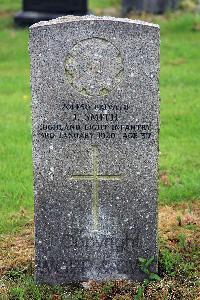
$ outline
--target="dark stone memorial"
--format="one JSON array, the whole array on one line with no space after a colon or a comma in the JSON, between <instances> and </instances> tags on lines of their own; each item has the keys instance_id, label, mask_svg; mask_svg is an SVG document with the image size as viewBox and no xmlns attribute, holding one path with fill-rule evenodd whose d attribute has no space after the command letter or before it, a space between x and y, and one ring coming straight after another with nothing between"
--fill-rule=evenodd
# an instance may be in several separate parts
<instances>
[{"instance_id":1,"label":"dark stone memorial","mask_svg":"<svg viewBox=\"0 0 200 300\"><path fill-rule=\"evenodd\" d=\"M14 18L15 22L16 25L21 26L29 26L37 22L42 21L50 20L54 18L60 17L64 15L83 15L87 14L87 0L31 0L23 0L23 11L17 13Z\"/></svg>"},{"instance_id":2,"label":"dark stone memorial","mask_svg":"<svg viewBox=\"0 0 200 300\"><path fill-rule=\"evenodd\" d=\"M137 12L145 12L157 14L161 14L168 10L173 10L177 9L179 1L180 0L122 0L122 15L124 16L132 10L136 11Z\"/></svg>"}]
</instances>

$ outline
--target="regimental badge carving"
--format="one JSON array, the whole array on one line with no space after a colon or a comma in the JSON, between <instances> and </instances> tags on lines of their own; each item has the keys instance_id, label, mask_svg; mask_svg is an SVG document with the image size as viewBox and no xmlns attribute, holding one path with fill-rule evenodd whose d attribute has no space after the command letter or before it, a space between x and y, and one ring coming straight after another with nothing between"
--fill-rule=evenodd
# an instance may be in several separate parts
<instances>
[{"instance_id":1,"label":"regimental badge carving","mask_svg":"<svg viewBox=\"0 0 200 300\"><path fill-rule=\"evenodd\" d=\"M83 95L88 96L104 96L108 94L119 84L123 77L123 61L120 52L114 44L104 39L98 38L89 38L81 41L74 46L71 50L66 57L65 64L65 73L68 81L74 89Z\"/></svg>"}]
</instances>

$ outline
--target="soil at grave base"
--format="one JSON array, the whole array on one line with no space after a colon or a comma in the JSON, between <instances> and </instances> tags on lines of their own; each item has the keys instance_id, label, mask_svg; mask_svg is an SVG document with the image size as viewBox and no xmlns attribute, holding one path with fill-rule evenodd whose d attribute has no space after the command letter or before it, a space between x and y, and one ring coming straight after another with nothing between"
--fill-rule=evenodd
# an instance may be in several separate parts
<instances>
[{"instance_id":1,"label":"soil at grave base","mask_svg":"<svg viewBox=\"0 0 200 300\"><path fill-rule=\"evenodd\" d=\"M187 203L183 203L178 205L168 206L159 206L158 226L158 230L159 236L166 241L168 247L172 248L177 242L178 236L181 234L185 235L187 241L193 242L193 240L195 244L200 244L200 201L194 201L189 204ZM197 230L191 230L191 226L195 226Z\"/></svg>"},{"instance_id":2,"label":"soil at grave base","mask_svg":"<svg viewBox=\"0 0 200 300\"><path fill-rule=\"evenodd\" d=\"M177 242L177 238L179 234L184 234L187 240L195 241L196 244L198 240L200 244L200 233L198 229L200 228L200 205L198 201L196 201L191 203L189 210L188 207L188 203L183 203L178 205L168 206L159 206L159 216L158 229L160 237L164 238L169 247L173 247ZM34 255L33 221L27 224L24 230L17 234L3 235L0 239L0 277L8 271L17 268L25 268L29 265L33 263ZM187 225L191 225L191 224L196 226L197 230L194 231L189 229Z\"/></svg>"},{"instance_id":3,"label":"soil at grave base","mask_svg":"<svg viewBox=\"0 0 200 300\"><path fill-rule=\"evenodd\" d=\"M34 238L33 221L29 222L23 231L17 234L2 235L0 239L0 277L6 273L8 271L19 267L21 268L25 267L25 268L33 262L34 252Z\"/></svg>"}]
</instances>

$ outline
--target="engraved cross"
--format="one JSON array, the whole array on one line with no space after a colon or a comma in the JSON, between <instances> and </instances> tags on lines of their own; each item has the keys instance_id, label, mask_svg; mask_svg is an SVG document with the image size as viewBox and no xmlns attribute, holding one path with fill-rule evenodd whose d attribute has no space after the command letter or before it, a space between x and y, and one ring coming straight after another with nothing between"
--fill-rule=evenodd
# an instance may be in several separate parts
<instances>
[{"instance_id":1,"label":"engraved cross","mask_svg":"<svg viewBox=\"0 0 200 300\"><path fill-rule=\"evenodd\" d=\"M79 180L91 181L92 183L92 210L93 222L93 226L94 230L98 230L99 220L98 214L99 208L99 182L102 181L110 181L121 180L123 176L119 175L99 175L98 172L98 150L96 146L92 146L92 174L86 175L73 175L68 179L80 181Z\"/></svg>"}]
</instances>

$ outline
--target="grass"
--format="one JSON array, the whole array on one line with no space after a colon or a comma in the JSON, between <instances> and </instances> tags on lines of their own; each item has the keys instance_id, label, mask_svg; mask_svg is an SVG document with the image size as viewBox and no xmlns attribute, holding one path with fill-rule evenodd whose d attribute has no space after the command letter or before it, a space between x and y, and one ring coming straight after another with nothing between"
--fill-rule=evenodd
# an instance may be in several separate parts
<instances>
[{"instance_id":1,"label":"grass","mask_svg":"<svg viewBox=\"0 0 200 300\"><path fill-rule=\"evenodd\" d=\"M31 147L31 126L28 47L28 29L14 29L11 16L15 10L20 10L21 0L0 0L0 149L0 231L3 235L0 240L0 255L3 259L1 294L4 300L23 300L27 299L42 300L49 299L58 300L62 299L75 300L88 299L105 300L112 299L116 300L163 299L197 299L198 287L197 283L199 251L199 206L198 201L193 201L200 199L200 161L199 157L200 141L199 137L200 127L199 117L200 107L200 91L199 76L200 62L199 58L200 44L199 34L200 26L200 16L193 14L178 14L156 17L142 16L160 24L161 28L161 76L160 80L161 100L160 162L160 188L159 201L160 205L159 230L160 251L159 258L159 269L160 281L152 281L149 285L121 282L109 282L99 285L93 282L88 290L80 286L54 287L35 285L33 275L33 226L32 222L33 208ZM90 0L90 6L92 10L103 9L107 6L119 5L119 0L100 1Z\"/></svg>"},{"instance_id":2,"label":"grass","mask_svg":"<svg viewBox=\"0 0 200 300\"><path fill-rule=\"evenodd\" d=\"M3 47L0 47L0 107L0 138L1 142L0 147L0 154L1 158L0 167L1 171L0 176L0 208L1 214L0 219L1 231L4 232L17 229L19 225L23 224L26 218L20 217L20 210L32 211L33 202L32 197L32 182L31 143L31 130L30 107L29 74L29 64L27 40L28 37L27 30L15 30L12 28L5 28L0 31L0 40L3 41Z\"/></svg>"},{"instance_id":3,"label":"grass","mask_svg":"<svg viewBox=\"0 0 200 300\"><path fill-rule=\"evenodd\" d=\"M199 31L195 29L200 22L200 16L189 14L154 20L160 24L161 28L161 120L160 143L160 192L159 199L160 203L171 203L186 200L200 199L200 161L199 156L200 142L199 138L200 126L199 118L200 106L200 98L199 71L200 67L199 54L200 46ZM28 42L28 29L13 29L11 18L6 15L0 18L0 39L3 43L0 49L0 103L1 107L0 114L0 138L1 142L0 149L1 158L0 209L1 213L0 222L1 232L9 232L17 229L26 222L29 215L33 209L32 180L31 145L31 127L30 104L29 71ZM8 10L14 8L1 0L4 8ZM26 210L26 214L21 215L19 210Z\"/></svg>"},{"instance_id":4,"label":"grass","mask_svg":"<svg viewBox=\"0 0 200 300\"><path fill-rule=\"evenodd\" d=\"M6 12L10 12L15 11L21 8L21 5L22 1L20 0L0 0L0 13L2 14Z\"/></svg>"},{"instance_id":5,"label":"grass","mask_svg":"<svg viewBox=\"0 0 200 300\"><path fill-rule=\"evenodd\" d=\"M200 107L200 91L199 76L200 62L199 57L200 45L199 32L200 16L193 14L170 15L163 18L158 17L153 20L161 25L161 76L160 80L161 98L161 120L160 143L160 189L159 200L162 204L189 201L200 198L200 161L199 157L200 141L199 137L200 127L199 117ZM33 209L32 174L31 149L31 126L30 103L29 70L28 41L28 29L17 29L13 27L11 16L2 14L0 18L0 39L1 43L0 52L0 140L1 169L0 182L0 232L4 233L17 230L29 220L32 215ZM0 0L0 6L3 11L17 9L17 1L7 1Z\"/></svg>"},{"instance_id":6,"label":"grass","mask_svg":"<svg viewBox=\"0 0 200 300\"><path fill-rule=\"evenodd\" d=\"M186 15L181 17L175 17L171 20L167 20L161 23L161 112L160 157L160 168L161 172L165 172L169 178L168 185L160 184L160 201L169 203L187 199L198 199L200 195L200 163L199 156L200 142L198 137L200 129L199 117L200 107L200 99L199 71L200 63L199 59L200 41L198 38L199 32L194 30L195 24L200 22L199 16Z\"/></svg>"}]
</instances>

